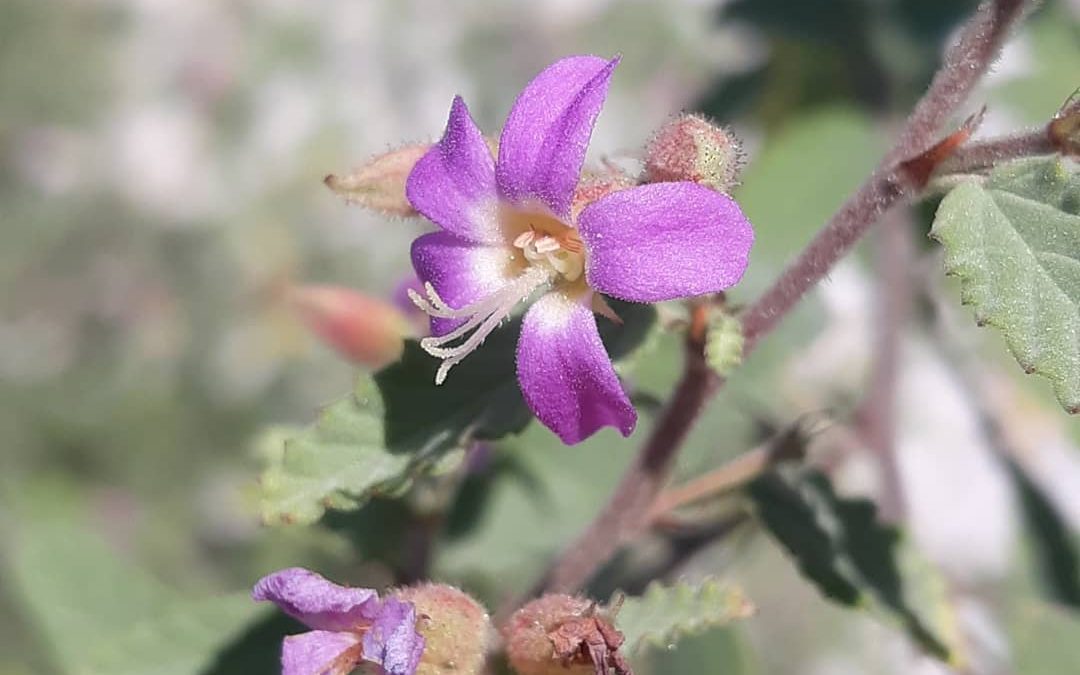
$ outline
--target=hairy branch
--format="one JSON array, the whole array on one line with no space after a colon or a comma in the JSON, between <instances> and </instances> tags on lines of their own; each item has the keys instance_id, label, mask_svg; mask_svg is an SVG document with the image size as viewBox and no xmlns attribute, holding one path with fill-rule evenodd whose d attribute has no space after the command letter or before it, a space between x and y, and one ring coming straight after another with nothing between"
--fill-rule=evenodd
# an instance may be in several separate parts
<instances>
[{"instance_id":1,"label":"hairy branch","mask_svg":"<svg viewBox=\"0 0 1080 675\"><path fill-rule=\"evenodd\" d=\"M673 464L674 450L680 446L706 402L720 384L720 380L706 363L704 355L706 311L704 303L693 307L691 326L687 334L684 372L675 392L646 442L623 477L603 510L585 532L567 548L550 573L544 588L551 591L572 592L584 585L601 564L610 558L623 543L639 533L656 496L667 482Z\"/></svg>"},{"instance_id":2,"label":"hairy branch","mask_svg":"<svg viewBox=\"0 0 1080 675\"><path fill-rule=\"evenodd\" d=\"M1047 125L1038 128L1007 136L968 144L957 150L940 168L942 174L966 174L989 168L1001 162L1020 157L1054 153L1056 148L1048 132Z\"/></svg>"},{"instance_id":3,"label":"hairy branch","mask_svg":"<svg viewBox=\"0 0 1080 675\"><path fill-rule=\"evenodd\" d=\"M960 105L994 59L1011 26L1029 3L1022 0L989 0L981 5L962 31L958 40L946 53L944 64L900 133L896 143L873 174L842 207L766 293L748 308L742 319L746 336L744 355L749 355L761 338L778 324L810 287L814 286L888 208L923 188L906 174L901 162L917 156L933 145L939 130ZM699 342L692 329L683 377L649 437L600 514L555 562L541 589L571 592L582 587L622 544L645 528L652 503L667 480L680 447L705 404L723 383L706 366Z\"/></svg>"}]
</instances>

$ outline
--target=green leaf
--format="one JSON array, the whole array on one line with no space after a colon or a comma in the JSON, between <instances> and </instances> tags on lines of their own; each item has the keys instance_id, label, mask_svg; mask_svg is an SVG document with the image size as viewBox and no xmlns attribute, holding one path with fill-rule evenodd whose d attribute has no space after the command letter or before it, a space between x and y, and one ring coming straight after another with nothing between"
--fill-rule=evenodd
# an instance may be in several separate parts
<instances>
[{"instance_id":1,"label":"green leaf","mask_svg":"<svg viewBox=\"0 0 1080 675\"><path fill-rule=\"evenodd\" d=\"M813 582L826 597L845 605L855 605L860 601L861 593L849 569L843 569L844 560L830 533L818 518L816 506L799 487L784 479L779 472L769 472L748 485L748 491L757 508L757 516L777 541L792 554L803 575Z\"/></svg>"},{"instance_id":2,"label":"green leaf","mask_svg":"<svg viewBox=\"0 0 1080 675\"><path fill-rule=\"evenodd\" d=\"M616 625L625 637L625 650L629 655L648 646L666 647L684 637L752 615L755 608L739 589L721 584L714 580L706 580L698 584L680 582L670 587L654 581L640 597L626 597L616 618Z\"/></svg>"},{"instance_id":3,"label":"green leaf","mask_svg":"<svg viewBox=\"0 0 1080 675\"><path fill-rule=\"evenodd\" d=\"M227 644L265 609L252 602L246 593L196 599L191 599L151 578L134 566L126 563L98 537L69 523L41 522L22 529L11 558L11 579L30 617L55 651L54 655L63 672L73 675L185 675L200 671L212 660L216 650Z\"/></svg>"},{"instance_id":4,"label":"green leaf","mask_svg":"<svg viewBox=\"0 0 1080 675\"><path fill-rule=\"evenodd\" d=\"M371 377L362 375L353 396L329 406L314 425L299 432L268 453L269 464L261 479L263 520L268 523L307 524L317 521L329 509L345 510L357 508L373 496L391 494L404 490L415 476L435 470L446 470L446 458L470 439L496 439L522 430L532 418L518 387L515 369L515 355L520 319L494 332L483 346L454 368L443 385L433 384L439 362L425 353L415 341L407 345L402 359ZM625 356L644 340L656 315L652 306L610 302L624 323L620 325L599 318L601 335L613 360Z\"/></svg>"},{"instance_id":5,"label":"green leaf","mask_svg":"<svg viewBox=\"0 0 1080 675\"><path fill-rule=\"evenodd\" d=\"M793 556L801 571L828 598L847 606L869 606L875 600L894 617L926 652L944 660L952 658L950 650L924 623L906 601L898 562L900 534L895 528L884 526L877 521L876 507L868 500L842 498L837 495L825 475L817 471L779 468L758 478L748 486L748 492L754 502L757 515L771 535Z\"/></svg>"},{"instance_id":6,"label":"green leaf","mask_svg":"<svg viewBox=\"0 0 1080 675\"><path fill-rule=\"evenodd\" d=\"M284 442L261 478L262 518L268 524L313 523L329 508L341 509L354 508L379 487L393 482L408 469L410 461L408 455L391 453L385 445L382 417L382 399L369 377L363 375L353 396L325 408L316 423Z\"/></svg>"},{"instance_id":7,"label":"green leaf","mask_svg":"<svg viewBox=\"0 0 1080 675\"><path fill-rule=\"evenodd\" d=\"M1062 406L1071 413L1080 413L1080 175L1076 163L1048 158L1036 158L1009 163L992 172L984 184L974 181L964 183L948 194L939 206L931 234L944 245L946 273L960 277L962 302L972 306L977 322L999 328L1011 352L1026 372L1037 373L1049 379Z\"/></svg>"},{"instance_id":8,"label":"green leaf","mask_svg":"<svg viewBox=\"0 0 1080 675\"><path fill-rule=\"evenodd\" d=\"M1019 496L1022 512L1039 565L1043 582L1053 599L1076 610L1080 610L1080 554L1067 524L1052 501L1015 461L1008 459L1006 463L1008 473Z\"/></svg>"}]
</instances>

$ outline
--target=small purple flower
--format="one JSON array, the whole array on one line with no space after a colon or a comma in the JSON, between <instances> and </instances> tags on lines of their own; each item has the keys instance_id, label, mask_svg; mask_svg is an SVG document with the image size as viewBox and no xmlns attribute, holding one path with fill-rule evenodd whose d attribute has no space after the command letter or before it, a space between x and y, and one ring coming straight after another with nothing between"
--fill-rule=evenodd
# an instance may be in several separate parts
<instances>
[{"instance_id":1,"label":"small purple flower","mask_svg":"<svg viewBox=\"0 0 1080 675\"><path fill-rule=\"evenodd\" d=\"M347 675L364 662L377 665L383 675L414 675L426 642L416 629L416 612L412 604L392 598L379 599L377 593L370 589L345 587L334 584L316 573L300 568L289 568L266 576L257 583L252 592L253 600L273 602L286 613L310 627L312 631L286 637L282 647L282 675Z\"/></svg>"},{"instance_id":2,"label":"small purple flower","mask_svg":"<svg viewBox=\"0 0 1080 675\"><path fill-rule=\"evenodd\" d=\"M613 192L590 203L574 217L573 201L592 128L602 106L617 59L609 61L593 56L575 56L558 61L539 74L518 97L504 126L495 160L460 96L454 99L444 137L416 164L407 181L407 197L416 210L442 229L419 237L412 246L412 261L429 297L413 292L413 300L432 317L432 336L420 342L427 352L443 360L435 379L440 385L450 369L474 350L521 303L542 289L546 290L524 316L517 352L517 374L524 398L537 417L570 445L609 425L629 436L636 423L636 413L621 386L600 338L593 312L609 313L597 292L625 300L648 303L720 291L738 282L745 270L753 237L752 227L732 199L691 182L654 183Z\"/></svg>"}]
</instances>

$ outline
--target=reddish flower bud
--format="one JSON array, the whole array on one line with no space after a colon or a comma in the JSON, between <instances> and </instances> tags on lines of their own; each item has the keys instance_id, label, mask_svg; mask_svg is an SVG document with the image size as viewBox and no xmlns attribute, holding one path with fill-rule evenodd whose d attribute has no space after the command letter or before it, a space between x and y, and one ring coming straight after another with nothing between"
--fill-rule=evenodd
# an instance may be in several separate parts
<instances>
[{"instance_id":1,"label":"reddish flower bud","mask_svg":"<svg viewBox=\"0 0 1080 675\"><path fill-rule=\"evenodd\" d=\"M601 171L584 171L581 175L571 206L572 215L575 220L578 214L592 202L616 191L632 187L635 183L633 179L619 168L614 166L610 166Z\"/></svg>"},{"instance_id":2,"label":"reddish flower bud","mask_svg":"<svg viewBox=\"0 0 1080 675\"><path fill-rule=\"evenodd\" d=\"M325 184L347 201L389 215L416 217L417 213L407 199L405 189L407 179L416 163L432 146L428 144L410 144L374 157L365 164L345 176L329 175L324 179Z\"/></svg>"},{"instance_id":3,"label":"reddish flower bud","mask_svg":"<svg viewBox=\"0 0 1080 675\"><path fill-rule=\"evenodd\" d=\"M611 619L592 602L583 598L557 594L544 596L525 605L513 615L503 629L508 657L513 668L521 675L608 675L612 669L618 675L631 675L630 667L617 651L623 641L623 636L614 627Z\"/></svg>"},{"instance_id":4,"label":"reddish flower bud","mask_svg":"<svg viewBox=\"0 0 1080 675\"><path fill-rule=\"evenodd\" d=\"M305 286L291 289L289 299L311 331L349 361L377 369L394 362L401 357L404 347L404 339L412 333L407 318L393 305L351 289L329 286Z\"/></svg>"},{"instance_id":5,"label":"reddish flower bud","mask_svg":"<svg viewBox=\"0 0 1080 675\"><path fill-rule=\"evenodd\" d=\"M494 633L488 613L477 601L459 589L447 585L427 583L394 591L392 596L415 605L418 617L417 630L424 637L426 646L415 675L477 675L482 672L489 648L494 644Z\"/></svg>"},{"instance_id":6,"label":"reddish flower bud","mask_svg":"<svg viewBox=\"0 0 1080 675\"><path fill-rule=\"evenodd\" d=\"M647 182L663 182L688 181L697 183L723 193L729 193L737 183L739 173L743 164L743 155L740 144L733 134L699 116L693 115L682 115L666 123L655 135L648 144L645 155L645 174Z\"/></svg>"}]
</instances>

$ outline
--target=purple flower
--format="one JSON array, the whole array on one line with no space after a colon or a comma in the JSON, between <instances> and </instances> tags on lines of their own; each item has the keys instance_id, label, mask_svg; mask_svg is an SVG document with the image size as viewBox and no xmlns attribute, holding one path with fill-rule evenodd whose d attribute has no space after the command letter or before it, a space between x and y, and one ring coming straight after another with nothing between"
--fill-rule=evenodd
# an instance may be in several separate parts
<instances>
[{"instance_id":1,"label":"purple flower","mask_svg":"<svg viewBox=\"0 0 1080 675\"><path fill-rule=\"evenodd\" d=\"M391 598L380 599L374 590L339 586L306 569L290 568L266 576L257 583L252 592L253 600L273 602L286 613L310 627L312 631L286 637L282 649L282 675L344 675L351 672L363 662L377 665L383 675L413 675L421 658L425 642L416 629L416 612L412 604Z\"/></svg>"},{"instance_id":2,"label":"purple flower","mask_svg":"<svg viewBox=\"0 0 1080 675\"><path fill-rule=\"evenodd\" d=\"M474 350L521 302L545 290L524 316L517 352L517 374L525 399L538 418L569 444L581 441L603 426L613 426L628 436L636 424L636 413L621 386L600 339L593 311L610 314L599 293L634 302L654 302L720 291L739 281L745 269L754 232L736 204L727 196L690 182L654 183L613 192L585 206L575 217L572 205L590 135L618 61L580 55L560 60L539 74L518 97L506 121L495 160L460 96L454 99L444 137L416 164L407 181L407 195L414 208L442 229L419 237L412 246L412 261L429 297L413 293L413 300L432 317L432 336L420 342L427 352L443 360L435 380L441 384L450 369Z\"/></svg>"}]
</instances>

